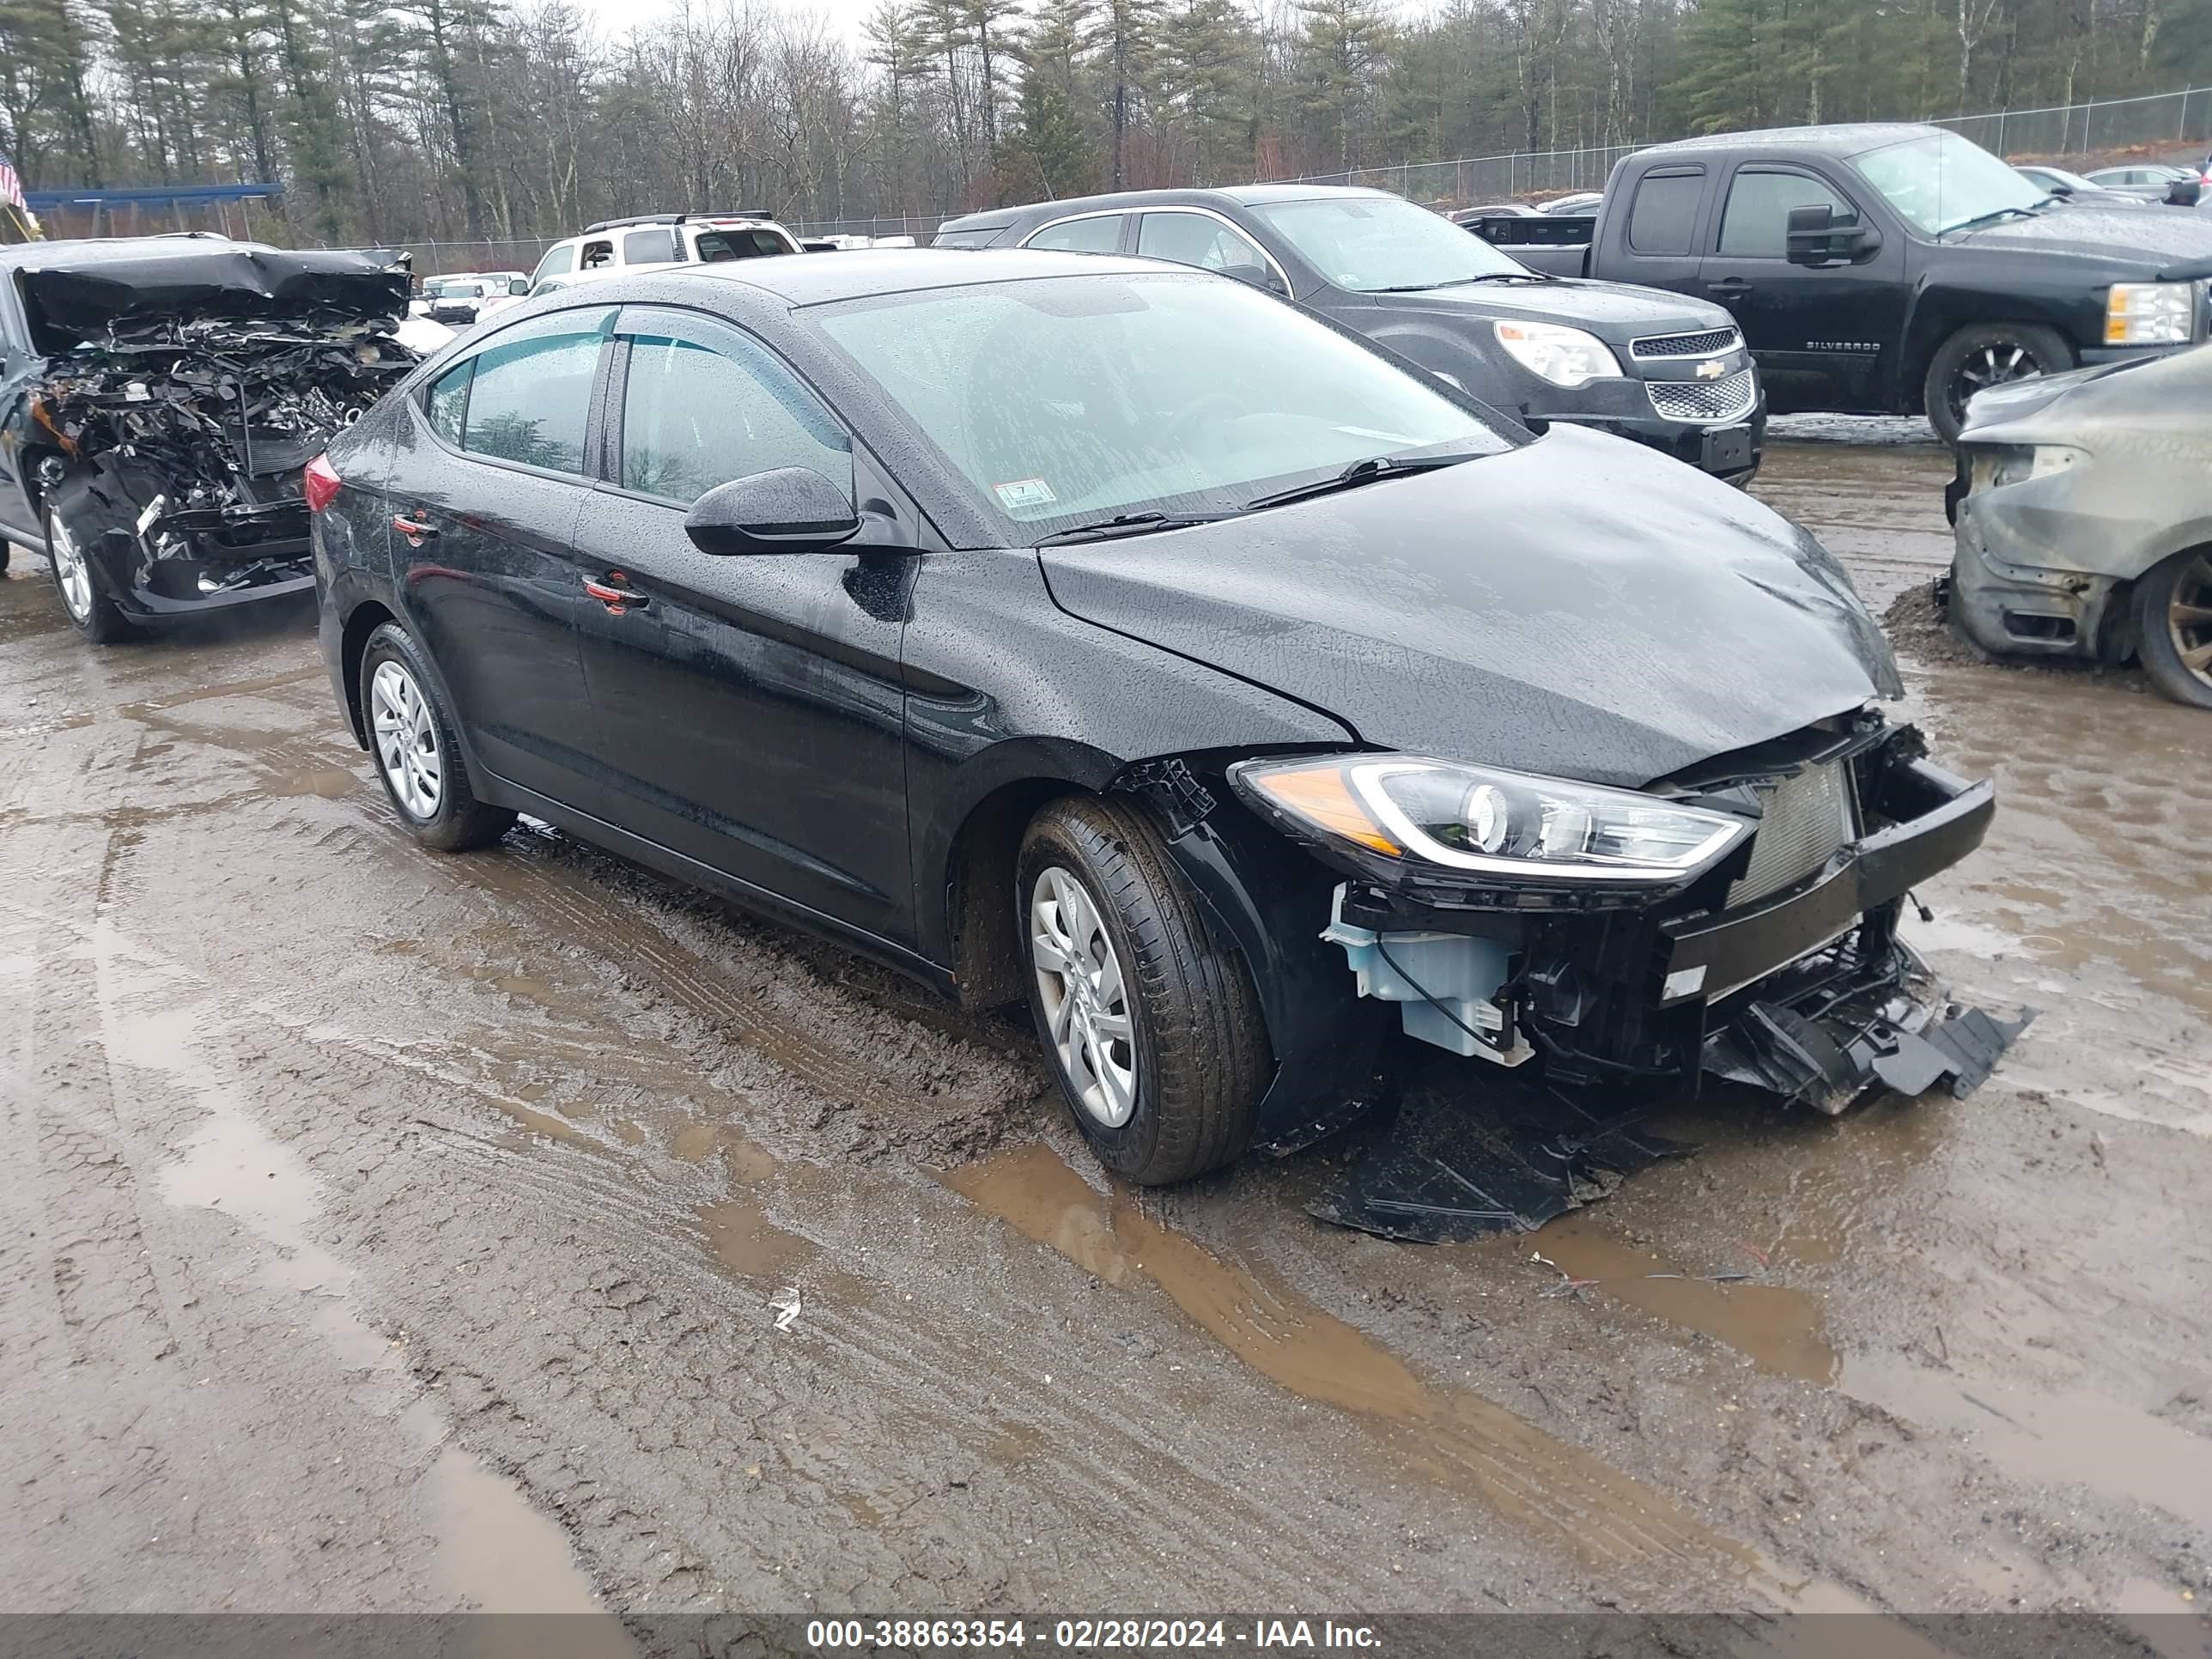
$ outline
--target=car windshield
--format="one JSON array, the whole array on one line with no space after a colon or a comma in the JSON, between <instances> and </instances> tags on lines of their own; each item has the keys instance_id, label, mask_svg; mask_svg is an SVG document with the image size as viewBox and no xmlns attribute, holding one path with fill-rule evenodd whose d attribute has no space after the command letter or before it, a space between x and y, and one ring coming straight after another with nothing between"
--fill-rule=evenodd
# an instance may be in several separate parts
<instances>
[{"instance_id":1,"label":"car windshield","mask_svg":"<svg viewBox=\"0 0 2212 1659\"><path fill-rule=\"evenodd\" d=\"M1465 228L1399 197L1361 195L1253 204L1248 210L1283 238L1319 272L1336 286L1358 293L1442 288L1502 276L1528 276L1528 268Z\"/></svg>"},{"instance_id":2,"label":"car windshield","mask_svg":"<svg viewBox=\"0 0 2212 1659\"><path fill-rule=\"evenodd\" d=\"M2033 209L2046 194L1999 158L1954 132L1941 131L1861 154L1852 162L1863 177L1896 211L1923 232L1937 234L2008 212Z\"/></svg>"},{"instance_id":3,"label":"car windshield","mask_svg":"<svg viewBox=\"0 0 2212 1659\"><path fill-rule=\"evenodd\" d=\"M1164 272L1037 278L858 299L808 313L823 333L887 393L921 442L935 448L1015 545L1123 514L1217 515L1243 511L1260 495L1334 476L1369 458L1494 454L1513 445L1503 422L1486 418L1328 325L1230 278Z\"/></svg>"}]
</instances>

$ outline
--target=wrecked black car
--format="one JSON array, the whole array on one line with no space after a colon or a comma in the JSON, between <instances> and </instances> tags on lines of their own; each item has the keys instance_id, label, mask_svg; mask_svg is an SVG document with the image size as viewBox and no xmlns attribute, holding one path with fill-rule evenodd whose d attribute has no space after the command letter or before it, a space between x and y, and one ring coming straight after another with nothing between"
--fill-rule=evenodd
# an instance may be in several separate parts
<instances>
[{"instance_id":1,"label":"wrecked black car","mask_svg":"<svg viewBox=\"0 0 2212 1659\"><path fill-rule=\"evenodd\" d=\"M0 249L0 538L48 550L64 609L88 639L104 644L159 624L312 588L303 469L331 434L354 420L420 360L393 335L406 311L408 275L357 253L290 252L204 235L118 240L35 243Z\"/></svg>"},{"instance_id":2,"label":"wrecked black car","mask_svg":"<svg viewBox=\"0 0 2212 1659\"><path fill-rule=\"evenodd\" d=\"M1885 641L1830 554L1762 504L1636 444L1560 424L1541 437L1328 323L1224 277L1112 257L929 252L622 276L529 301L432 362L330 448L334 490L317 514L324 647L339 705L410 832L440 850L489 845L525 813L872 955L981 1008L1025 999L1074 1120L1107 1166L1138 1182L1172 1182L1343 1122L1401 1050L1449 1051L1467 1099L1541 1076L1567 1122L1718 1073L1831 1112L1870 1088L1978 1083L2008 1033L1936 995L1896 928L1906 892L1974 850L1994 811L1991 786L1952 776L1880 708L1901 690Z\"/></svg>"},{"instance_id":3,"label":"wrecked black car","mask_svg":"<svg viewBox=\"0 0 2212 1659\"><path fill-rule=\"evenodd\" d=\"M2163 694L2185 705L2212 709L2212 347L2201 345L2166 357L2092 368L1996 387L1975 398L1958 443L1956 475L1946 493L1956 538L1946 603L1952 619L1978 646L2007 655L2077 658L2116 664L2136 659Z\"/></svg>"}]
</instances>

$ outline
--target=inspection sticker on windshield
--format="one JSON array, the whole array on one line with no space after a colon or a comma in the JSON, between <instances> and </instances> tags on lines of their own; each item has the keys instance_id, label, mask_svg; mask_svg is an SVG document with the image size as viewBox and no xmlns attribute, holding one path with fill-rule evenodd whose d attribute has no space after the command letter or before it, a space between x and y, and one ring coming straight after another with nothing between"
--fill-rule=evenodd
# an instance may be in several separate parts
<instances>
[{"instance_id":1,"label":"inspection sticker on windshield","mask_svg":"<svg viewBox=\"0 0 2212 1659\"><path fill-rule=\"evenodd\" d=\"M1012 511L1043 507L1054 503L1058 497L1048 483L1042 478L1029 478L994 484L994 491L1006 507Z\"/></svg>"}]
</instances>

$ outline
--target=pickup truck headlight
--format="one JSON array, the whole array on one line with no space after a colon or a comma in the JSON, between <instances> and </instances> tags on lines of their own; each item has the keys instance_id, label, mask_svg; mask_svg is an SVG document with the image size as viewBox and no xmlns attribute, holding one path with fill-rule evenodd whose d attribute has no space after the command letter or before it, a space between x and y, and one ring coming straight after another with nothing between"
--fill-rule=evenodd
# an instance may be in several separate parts
<instances>
[{"instance_id":1,"label":"pickup truck headlight","mask_svg":"<svg viewBox=\"0 0 2212 1659\"><path fill-rule=\"evenodd\" d=\"M2193 337L2196 315L2196 285L2186 282L2113 283L2108 295L2105 337L2106 344L2123 345L2186 343Z\"/></svg>"},{"instance_id":2,"label":"pickup truck headlight","mask_svg":"<svg viewBox=\"0 0 2212 1659\"><path fill-rule=\"evenodd\" d=\"M1753 828L1745 819L1641 793L1412 755L1356 754L1240 763L1228 769L1231 782L1248 801L1298 834L1385 859L1510 878L1674 886L1708 867Z\"/></svg>"},{"instance_id":3,"label":"pickup truck headlight","mask_svg":"<svg viewBox=\"0 0 2212 1659\"><path fill-rule=\"evenodd\" d=\"M1609 346L1585 331L1550 323L1500 321L1493 325L1499 344L1521 365L1551 383L1571 389L1601 378L1621 378L1623 373Z\"/></svg>"}]
</instances>

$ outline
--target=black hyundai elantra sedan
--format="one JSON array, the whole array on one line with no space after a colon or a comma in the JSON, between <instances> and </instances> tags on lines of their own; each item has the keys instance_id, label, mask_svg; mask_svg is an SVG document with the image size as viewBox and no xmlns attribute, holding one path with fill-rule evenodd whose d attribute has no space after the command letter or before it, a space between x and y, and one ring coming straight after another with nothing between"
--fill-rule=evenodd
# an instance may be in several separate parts
<instances>
[{"instance_id":1,"label":"black hyundai elantra sedan","mask_svg":"<svg viewBox=\"0 0 2212 1659\"><path fill-rule=\"evenodd\" d=\"M1563 426L1538 436L1326 321L1224 277L1116 258L919 252L617 277L521 305L424 365L308 469L325 650L339 702L410 833L435 849L485 846L523 813L878 957L979 1008L1026 999L1076 1121L1109 1168L1144 1183L1182 1180L1328 1118L1410 1042L1462 1054L1469 1085L1525 1065L1556 1090L1637 1095L1717 1072L1834 1110L1870 1086L1975 1082L1994 1054L1936 1004L1896 927L1903 895L1979 843L1993 795L1929 763L1919 735L1880 712L1900 688L1884 640L1830 555L1780 516L1687 466L1622 441Z\"/></svg>"}]
</instances>

